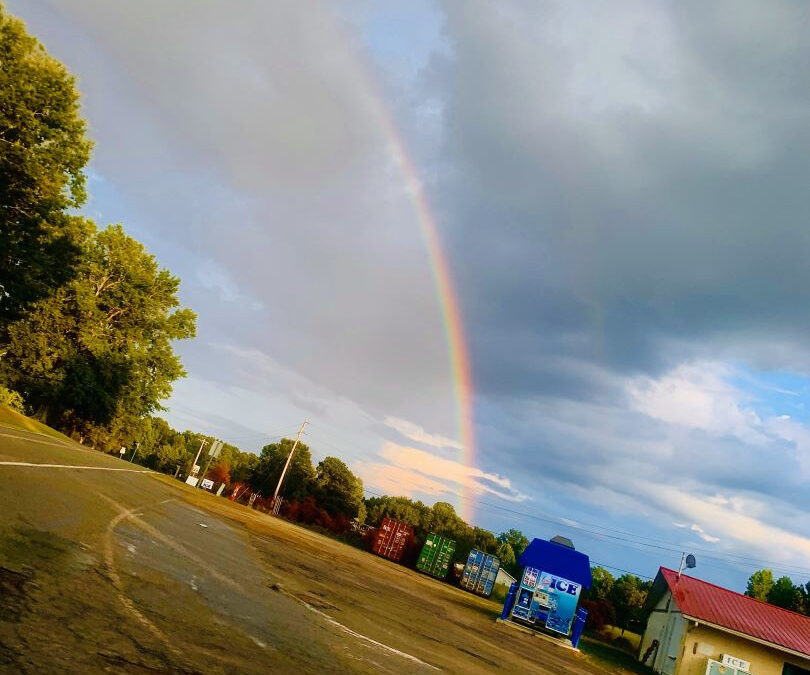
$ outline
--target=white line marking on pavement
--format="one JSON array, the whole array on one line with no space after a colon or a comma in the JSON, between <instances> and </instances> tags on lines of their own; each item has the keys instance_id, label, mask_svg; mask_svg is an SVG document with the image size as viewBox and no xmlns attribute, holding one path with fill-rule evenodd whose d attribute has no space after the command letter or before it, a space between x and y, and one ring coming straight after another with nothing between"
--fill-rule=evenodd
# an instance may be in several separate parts
<instances>
[{"instance_id":1,"label":"white line marking on pavement","mask_svg":"<svg viewBox=\"0 0 810 675\"><path fill-rule=\"evenodd\" d=\"M76 469L90 470L111 471L125 472L144 473L151 473L150 470L127 468L101 467L97 466L75 465L39 463L7 461L0 461L0 466L36 467L41 468L53 468Z\"/></svg>"},{"instance_id":2,"label":"white line marking on pavement","mask_svg":"<svg viewBox=\"0 0 810 675\"><path fill-rule=\"evenodd\" d=\"M30 438L12 433L0 433L0 437L4 437L47 445L51 445L59 447L72 448L72 446L66 441L49 439L48 437L42 438ZM35 432L30 432L26 430L19 430L29 435L44 436Z\"/></svg>"},{"instance_id":3,"label":"white line marking on pavement","mask_svg":"<svg viewBox=\"0 0 810 675\"><path fill-rule=\"evenodd\" d=\"M308 609L321 617L330 624L358 639L365 641L390 653L401 657L431 669L440 671L441 669L418 658L412 655L375 640L351 629L336 620L332 617L311 605L296 595L287 591L279 586L279 590L288 597L298 602Z\"/></svg>"}]
</instances>

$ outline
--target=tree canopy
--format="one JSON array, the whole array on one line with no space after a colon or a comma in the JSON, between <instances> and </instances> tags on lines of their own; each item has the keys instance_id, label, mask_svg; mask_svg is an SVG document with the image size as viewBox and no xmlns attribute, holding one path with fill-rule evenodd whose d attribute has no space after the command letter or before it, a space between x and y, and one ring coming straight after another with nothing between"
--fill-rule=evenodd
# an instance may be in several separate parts
<instances>
[{"instance_id":1,"label":"tree canopy","mask_svg":"<svg viewBox=\"0 0 810 675\"><path fill-rule=\"evenodd\" d=\"M745 593L747 595L763 601L767 601L768 596L774 584L773 572L769 569L762 569L755 572L750 576Z\"/></svg>"},{"instance_id":2,"label":"tree canopy","mask_svg":"<svg viewBox=\"0 0 810 675\"><path fill-rule=\"evenodd\" d=\"M285 438L278 442L264 446L261 450L259 460L248 480L252 489L266 496L272 496L294 443L293 440ZM315 470L313 466L309 447L305 444L299 442L287 471L281 493L285 499L303 499L310 495L315 477Z\"/></svg>"},{"instance_id":3,"label":"tree canopy","mask_svg":"<svg viewBox=\"0 0 810 675\"><path fill-rule=\"evenodd\" d=\"M177 309L179 280L158 266L154 258L119 226L112 226L92 234L84 244L84 252L75 277L50 296L34 303L22 317L9 325L6 352L0 367L4 379L46 423L85 436L100 428L113 446L119 441L125 428L132 428L136 420L161 408L160 401L170 395L172 382L184 374L179 358L173 353L172 340L194 337L196 316L189 309Z\"/></svg>"},{"instance_id":4,"label":"tree canopy","mask_svg":"<svg viewBox=\"0 0 810 675\"><path fill-rule=\"evenodd\" d=\"M79 112L79 98L74 79L61 63L49 56L41 44L27 33L24 24L0 6L0 340L8 322L18 317L30 303L48 296L72 277L81 254L85 227L83 220L71 215L68 210L82 205L86 199L83 169L89 160L91 144L86 137L86 124Z\"/></svg>"},{"instance_id":5,"label":"tree canopy","mask_svg":"<svg viewBox=\"0 0 810 675\"><path fill-rule=\"evenodd\" d=\"M318 464L315 474L313 492L318 504L331 515L343 514L352 517L357 517L365 508L363 500L364 495L362 482L353 474L342 460L334 457L327 457Z\"/></svg>"}]
</instances>

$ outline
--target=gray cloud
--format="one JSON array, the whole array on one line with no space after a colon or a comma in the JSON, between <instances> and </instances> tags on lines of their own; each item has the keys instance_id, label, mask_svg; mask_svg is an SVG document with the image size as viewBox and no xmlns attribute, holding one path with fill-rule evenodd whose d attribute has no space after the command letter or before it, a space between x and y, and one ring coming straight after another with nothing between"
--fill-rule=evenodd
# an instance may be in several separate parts
<instances>
[{"instance_id":1,"label":"gray cloud","mask_svg":"<svg viewBox=\"0 0 810 675\"><path fill-rule=\"evenodd\" d=\"M454 169L437 193L453 218L448 228L475 344L480 385L485 389L521 381L528 345L535 344L534 358L572 356L626 370L660 368L684 356L672 349L675 338L687 345L698 341L710 352L729 339L739 344L738 356L756 357L751 342L781 340L805 351L804 334L808 326L807 197L803 185L808 170L807 99L802 94L810 48L801 37L804 9L750 3L731 12L704 13L696 7L674 11L666 4L628 3L620 13L606 7L542 3L512 11L483 3L449 3L446 32L453 54L435 60L429 83L431 91L444 90L445 162Z\"/></svg>"},{"instance_id":2,"label":"gray cloud","mask_svg":"<svg viewBox=\"0 0 810 675\"><path fill-rule=\"evenodd\" d=\"M312 414L311 440L369 465L392 435L382 420L399 417L425 441L457 434L447 351L431 276L408 194L379 121L379 90L421 167L457 284L473 359L480 471L505 478L532 500L521 508L593 520L728 551L751 546L746 530L778 537L792 556L803 546L774 530L802 515L804 426L779 425L778 412L730 381L746 368L810 373L810 283L807 175L810 168L807 7L791 2L666 3L452 2L423 7L400 23L385 4L241 3L238 12L224 3L146 2L121 6L95 0L31 4L9 2L78 75L96 144L91 211L124 223L185 279L184 299L200 311L200 340L181 348L192 375L175 399L179 419L206 420L244 440ZM726 425L685 424L696 406ZM492 527L508 526L521 518L480 509ZM661 414L656 386L676 396L667 406L684 417ZM716 542L699 538L719 536L712 517L733 533ZM615 554L617 545L591 538L587 544ZM431 477L423 486L431 497L442 490ZM709 385L689 365L717 376Z\"/></svg>"}]
</instances>

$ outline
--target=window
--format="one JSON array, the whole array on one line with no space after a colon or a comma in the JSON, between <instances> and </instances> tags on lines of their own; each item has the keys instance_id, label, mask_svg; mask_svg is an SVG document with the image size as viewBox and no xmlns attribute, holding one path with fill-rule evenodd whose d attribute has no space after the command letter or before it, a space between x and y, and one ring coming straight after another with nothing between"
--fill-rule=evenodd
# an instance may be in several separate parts
<instances>
[{"instance_id":1,"label":"window","mask_svg":"<svg viewBox=\"0 0 810 675\"><path fill-rule=\"evenodd\" d=\"M785 663L783 668L782 675L810 675L810 670L793 665L794 664Z\"/></svg>"}]
</instances>

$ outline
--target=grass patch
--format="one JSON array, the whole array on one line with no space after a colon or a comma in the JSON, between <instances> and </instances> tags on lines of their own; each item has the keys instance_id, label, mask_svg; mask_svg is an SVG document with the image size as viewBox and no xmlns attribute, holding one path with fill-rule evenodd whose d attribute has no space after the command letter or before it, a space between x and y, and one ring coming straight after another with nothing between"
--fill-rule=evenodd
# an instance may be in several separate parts
<instances>
[{"instance_id":1,"label":"grass patch","mask_svg":"<svg viewBox=\"0 0 810 675\"><path fill-rule=\"evenodd\" d=\"M620 628L613 626L606 625L595 637L604 642L612 644L616 641L626 641L627 645L627 650L637 653L640 646L641 635L626 629L623 634Z\"/></svg>"},{"instance_id":2,"label":"grass patch","mask_svg":"<svg viewBox=\"0 0 810 675\"><path fill-rule=\"evenodd\" d=\"M595 662L603 666L609 667L613 672L622 673L633 673L645 675L649 675L654 671L638 662L635 656L629 653L588 637L582 637L579 647L582 652Z\"/></svg>"},{"instance_id":3,"label":"grass patch","mask_svg":"<svg viewBox=\"0 0 810 675\"><path fill-rule=\"evenodd\" d=\"M62 440L69 440L66 436L55 430L33 419L19 413L4 405L0 405L0 427L6 427L45 435Z\"/></svg>"}]
</instances>

